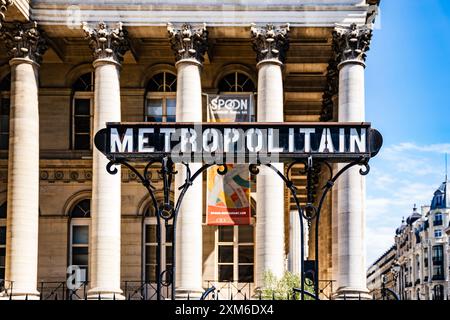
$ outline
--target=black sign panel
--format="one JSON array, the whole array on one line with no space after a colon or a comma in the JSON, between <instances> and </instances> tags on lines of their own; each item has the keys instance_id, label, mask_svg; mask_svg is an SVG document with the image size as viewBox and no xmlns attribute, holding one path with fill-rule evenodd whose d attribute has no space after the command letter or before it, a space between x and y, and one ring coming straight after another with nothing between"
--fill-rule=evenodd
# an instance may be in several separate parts
<instances>
[{"instance_id":1,"label":"black sign panel","mask_svg":"<svg viewBox=\"0 0 450 320\"><path fill-rule=\"evenodd\" d=\"M175 162L197 162L222 164L241 163L264 163L287 162L300 159L306 159L310 156L326 159L331 162L348 162L362 158L370 158L376 155L382 146L382 136L377 130L371 128L370 123L108 123L106 128L97 133L95 139L95 146L110 159L122 159L132 161L146 160L168 156Z\"/></svg>"}]
</instances>

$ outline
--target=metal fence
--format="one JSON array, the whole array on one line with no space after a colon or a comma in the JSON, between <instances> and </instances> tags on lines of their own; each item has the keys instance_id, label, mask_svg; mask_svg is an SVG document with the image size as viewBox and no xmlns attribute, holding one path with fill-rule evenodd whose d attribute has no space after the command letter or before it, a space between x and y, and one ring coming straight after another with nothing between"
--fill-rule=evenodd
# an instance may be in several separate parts
<instances>
[{"instance_id":1,"label":"metal fence","mask_svg":"<svg viewBox=\"0 0 450 320\"><path fill-rule=\"evenodd\" d=\"M201 298L207 300L276 300L280 299L287 300L298 300L300 295L293 290L282 295L278 292L273 291L272 293L266 290L264 294L255 287L254 283L248 283L233 281L220 282L212 280L204 281L205 292ZM76 288L71 287L68 289L66 281L42 281L38 283L39 300L88 300L88 295L89 281L81 282ZM157 300L157 292L156 283L141 281L138 280L134 281L126 281L122 282L123 296L126 300ZM324 300L333 300L333 280L323 280L319 282L320 298ZM12 298L14 291L14 283L9 281L0 280L0 292L4 298ZM162 299L171 299L171 285L162 287ZM187 292L187 299L198 299L197 295L191 294Z\"/></svg>"}]
</instances>

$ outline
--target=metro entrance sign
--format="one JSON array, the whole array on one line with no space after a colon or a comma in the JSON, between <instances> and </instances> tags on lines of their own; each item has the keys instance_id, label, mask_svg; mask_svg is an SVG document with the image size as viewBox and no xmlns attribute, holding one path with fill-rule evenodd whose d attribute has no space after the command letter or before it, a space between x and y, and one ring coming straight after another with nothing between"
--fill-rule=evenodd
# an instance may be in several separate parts
<instances>
[{"instance_id":1,"label":"metro entrance sign","mask_svg":"<svg viewBox=\"0 0 450 320\"><path fill-rule=\"evenodd\" d=\"M117 160L138 161L168 157L175 163L182 163L200 162L209 164L242 163L254 164L261 163L291 162L297 160L306 159L311 156L315 159L321 159L331 162L349 162L363 158L367 160L376 155L382 146L382 138L379 132L371 127L370 123L107 123L106 129L99 131L95 138L95 146L111 160Z\"/></svg>"},{"instance_id":2,"label":"metro entrance sign","mask_svg":"<svg viewBox=\"0 0 450 320\"><path fill-rule=\"evenodd\" d=\"M168 267L162 260L162 227L165 226L167 232L172 232L171 239L176 239L177 219L184 196L196 179L210 168L217 167L217 173L221 175L227 174L229 164L248 164L248 169L251 175L258 175L260 166L268 167L281 178L294 199L299 214L300 232L300 265L301 275L300 288L293 288L293 292L298 292L302 301L306 296L319 300L319 251L319 227L321 211L326 197L340 176L353 167L362 166L359 172L362 176L370 172L369 160L378 154L382 146L382 136L369 123L235 123L208 122L210 123L109 123L95 135L95 147L109 159L106 169L111 175L120 172L114 166L123 165L137 175L138 179L147 190L157 219L156 294L158 300L163 299L163 287L170 287L171 299L175 299L176 255L176 240L171 246L172 265ZM315 229L314 246L314 269L312 273L306 270L305 242L304 227L306 223ZM291 176L294 165L303 165L302 174L306 177L307 204L300 204L296 186ZM185 180L183 185L177 186L179 191L177 199L173 200L170 195L174 188L173 180L180 168L175 171L175 163L181 163L185 170ZM158 199L155 193L156 188L152 183L151 169L153 164L160 165L158 175L163 187L163 199ZM325 185L317 187L315 182L318 172L322 168L321 174L329 177ZM307 276L313 283L313 292L306 291L305 284ZM147 162L142 173L131 162ZM190 163L194 162L203 164L195 172L191 172ZM205 291L201 299L205 299L216 288L212 287ZM278 170L276 165L272 164L281 162L286 164L285 170ZM331 163L344 163L335 173ZM317 190L322 190L321 197L313 197ZM168 225L175 226L169 231Z\"/></svg>"}]
</instances>

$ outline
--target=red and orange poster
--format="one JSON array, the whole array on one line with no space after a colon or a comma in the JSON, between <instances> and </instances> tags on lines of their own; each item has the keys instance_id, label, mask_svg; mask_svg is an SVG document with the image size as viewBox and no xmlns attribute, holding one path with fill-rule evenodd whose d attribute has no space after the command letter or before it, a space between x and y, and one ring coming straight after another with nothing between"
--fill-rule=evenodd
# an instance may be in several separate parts
<instances>
[{"instance_id":1,"label":"red and orange poster","mask_svg":"<svg viewBox=\"0 0 450 320\"><path fill-rule=\"evenodd\" d=\"M207 210L206 221L208 225L243 225L251 223L251 204L250 200L251 184L251 179L247 165L231 164L227 164L228 172L224 175L217 174L217 168L212 168L208 170L207 177ZM220 95L212 97L208 96L208 120L211 122L251 122L253 114L253 95Z\"/></svg>"}]
</instances>

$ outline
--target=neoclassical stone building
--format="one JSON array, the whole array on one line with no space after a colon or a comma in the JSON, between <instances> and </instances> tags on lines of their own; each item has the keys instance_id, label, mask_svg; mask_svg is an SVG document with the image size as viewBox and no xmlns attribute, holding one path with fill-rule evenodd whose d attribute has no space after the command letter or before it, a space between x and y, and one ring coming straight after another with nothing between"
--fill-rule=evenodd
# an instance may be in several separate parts
<instances>
[{"instance_id":1,"label":"neoclassical stone building","mask_svg":"<svg viewBox=\"0 0 450 320\"><path fill-rule=\"evenodd\" d=\"M397 249L396 254L396 262L400 267L396 286L401 298L409 300L450 300L450 258L449 254L450 246L449 240L450 226L450 190L447 178L435 192L429 206L423 206L420 213L415 207L413 212L407 219L402 221L402 225L396 230L395 240Z\"/></svg>"},{"instance_id":2,"label":"neoclassical stone building","mask_svg":"<svg viewBox=\"0 0 450 320\"><path fill-rule=\"evenodd\" d=\"M109 121L163 121L207 122L205 100L208 94L249 94L255 99L255 120L262 122L324 121L365 122L364 72L378 0L228 1L164 1L95 1L23 0L1 0L0 71L0 276L2 296L16 298L63 297L69 266L80 266L86 284L83 295L89 298L152 297L156 260L156 219L146 192L133 173L123 168L118 175L106 173L107 159L93 147L92 136ZM176 286L178 297L197 296L213 283L223 287L223 298L247 298L263 285L264 272L271 271L280 277L286 269L299 272L299 236L298 217L292 200L280 179L270 174L260 174L252 187L252 217L250 225L222 227L205 224L205 178L194 183L182 205L177 226L177 251ZM320 227L320 280L327 284L327 296L368 297L365 276L364 227L365 183L356 168L343 175L326 202ZM316 199L313 194L307 194L302 167L293 171L302 203ZM170 268L173 239L166 235L161 256ZM317 169L317 193L328 178ZM151 178L157 189L162 187L155 167ZM180 170L175 185L184 183L184 171ZM310 246L308 260L314 260L314 249Z\"/></svg>"}]
</instances>

